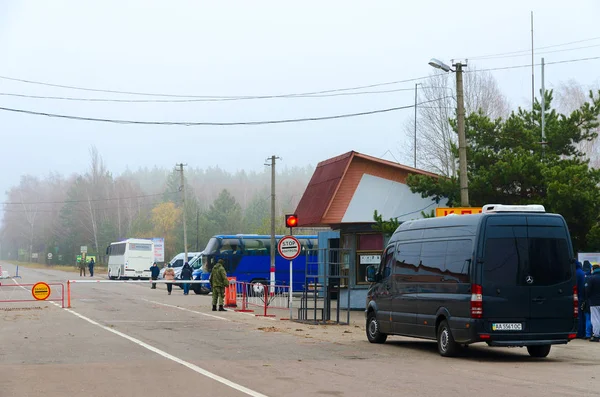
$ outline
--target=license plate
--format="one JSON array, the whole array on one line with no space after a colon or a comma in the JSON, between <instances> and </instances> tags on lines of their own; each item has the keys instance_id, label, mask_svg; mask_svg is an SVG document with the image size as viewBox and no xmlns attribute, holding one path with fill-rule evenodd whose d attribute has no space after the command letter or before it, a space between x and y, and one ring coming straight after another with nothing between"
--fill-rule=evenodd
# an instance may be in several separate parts
<instances>
[{"instance_id":1,"label":"license plate","mask_svg":"<svg viewBox=\"0 0 600 397\"><path fill-rule=\"evenodd\" d=\"M523 327L522 323L493 323L492 326L492 330L495 331L522 331Z\"/></svg>"},{"instance_id":2,"label":"license plate","mask_svg":"<svg viewBox=\"0 0 600 397\"><path fill-rule=\"evenodd\" d=\"M143 271L138 271L135 273L139 274L143 274Z\"/></svg>"}]
</instances>

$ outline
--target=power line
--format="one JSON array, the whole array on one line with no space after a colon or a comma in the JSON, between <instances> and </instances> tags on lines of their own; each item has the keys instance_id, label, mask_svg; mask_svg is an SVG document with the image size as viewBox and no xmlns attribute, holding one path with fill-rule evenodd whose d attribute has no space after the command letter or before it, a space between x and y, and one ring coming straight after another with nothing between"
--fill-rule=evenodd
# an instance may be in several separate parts
<instances>
[{"instance_id":1,"label":"power line","mask_svg":"<svg viewBox=\"0 0 600 397\"><path fill-rule=\"evenodd\" d=\"M561 49L546 51L537 52L536 55L541 55L560 52L572 51L591 48L600 47L600 43L595 45L592 45L580 47ZM531 54L523 53L518 54L510 55L503 55L484 57L478 58L475 60L488 60L492 59L511 58L526 56L528 56Z\"/></svg>"},{"instance_id":2,"label":"power line","mask_svg":"<svg viewBox=\"0 0 600 397\"><path fill-rule=\"evenodd\" d=\"M489 71L505 70L521 68L527 68L531 67L531 64L527 64L525 65L520 65L501 67L483 69L479 69L472 71L464 71L464 73L475 73ZM595 60L600 59L600 55L595 57L593 57L574 59L566 60L550 62L545 62L545 65L557 64L570 63L584 61ZM538 67L542 63L537 63L533 65Z\"/></svg>"},{"instance_id":3,"label":"power line","mask_svg":"<svg viewBox=\"0 0 600 397\"><path fill-rule=\"evenodd\" d=\"M54 96L47 96L31 95L5 92L0 94L0 96L6 96L33 99L61 100L70 101L95 102L137 103L182 103L211 102L234 101L253 99L267 99L290 98L313 98L328 97L347 96L362 95L383 94L415 90L412 88L400 88L398 89L371 91L347 92L341 92L326 94L304 95L294 95L279 97L243 97L199 99L125 99L103 98L86 98L76 97Z\"/></svg>"},{"instance_id":4,"label":"power line","mask_svg":"<svg viewBox=\"0 0 600 397\"><path fill-rule=\"evenodd\" d=\"M201 95L183 95L139 92L99 89L66 85L16 78L5 76L0 76L0 79L25 83L61 88L85 91L130 95L177 98L190 98L235 100L248 99L265 99L304 96L314 96L322 94L351 91L362 89L366 89L415 81L429 78L430 76L401 80L344 88L333 89L316 91L299 93L292 93L276 95L248 96L223 96Z\"/></svg>"},{"instance_id":5,"label":"power line","mask_svg":"<svg viewBox=\"0 0 600 397\"><path fill-rule=\"evenodd\" d=\"M483 59L500 56L518 54L524 53L529 54L531 53L531 49L527 49L525 50L514 51L508 52L500 53L484 55L480 56L468 57L463 57L459 59L467 59L472 60ZM598 40L600 39L600 36L596 37L591 38L574 41L558 44L534 48L535 51L558 47L586 42Z\"/></svg>"},{"instance_id":6,"label":"power line","mask_svg":"<svg viewBox=\"0 0 600 397\"><path fill-rule=\"evenodd\" d=\"M279 124L339 119L369 115L391 112L411 108L416 105L411 105L353 113L328 116L290 119L237 122L185 122L163 121L122 120L74 116L33 111L21 109L0 107L0 110L17 113L66 119L84 121L103 122L119 124L151 125L188 126L229 126ZM430 103L449 97L443 97L417 104L417 105Z\"/></svg>"},{"instance_id":7,"label":"power line","mask_svg":"<svg viewBox=\"0 0 600 397\"><path fill-rule=\"evenodd\" d=\"M21 205L44 204L63 204L76 203L99 202L110 201L143 198L161 196L171 194L178 194L178 192L168 192L164 193L154 194L133 196L127 197L121 197L102 199L76 200L54 201L25 202L4 202L0 203L6 205Z\"/></svg>"}]
</instances>

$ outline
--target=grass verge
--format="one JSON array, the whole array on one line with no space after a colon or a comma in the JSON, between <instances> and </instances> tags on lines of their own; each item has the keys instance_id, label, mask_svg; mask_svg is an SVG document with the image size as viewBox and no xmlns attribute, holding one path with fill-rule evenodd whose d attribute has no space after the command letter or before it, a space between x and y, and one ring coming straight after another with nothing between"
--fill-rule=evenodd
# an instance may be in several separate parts
<instances>
[{"instance_id":1,"label":"grass verge","mask_svg":"<svg viewBox=\"0 0 600 397\"><path fill-rule=\"evenodd\" d=\"M5 262L10 263L16 266L27 268L57 270L67 272L75 273L79 273L79 268L75 266L67 265L48 265L43 263L21 262ZM107 274L107 266L99 265L94 266L94 274ZM86 274L90 273L89 272L87 266L86 268Z\"/></svg>"}]
</instances>

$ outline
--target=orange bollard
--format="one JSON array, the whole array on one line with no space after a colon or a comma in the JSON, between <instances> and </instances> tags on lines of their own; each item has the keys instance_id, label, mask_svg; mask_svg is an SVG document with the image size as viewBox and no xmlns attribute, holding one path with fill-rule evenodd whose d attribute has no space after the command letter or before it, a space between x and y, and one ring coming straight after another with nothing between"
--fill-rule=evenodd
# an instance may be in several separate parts
<instances>
[{"instance_id":1,"label":"orange bollard","mask_svg":"<svg viewBox=\"0 0 600 397\"><path fill-rule=\"evenodd\" d=\"M237 307L236 299L237 299L236 277L228 277L229 285L229 286L225 288L225 307ZM231 281L232 281L234 282L232 284Z\"/></svg>"},{"instance_id":2,"label":"orange bollard","mask_svg":"<svg viewBox=\"0 0 600 397\"><path fill-rule=\"evenodd\" d=\"M71 308L71 295L70 280L67 280L67 307L70 308Z\"/></svg>"}]
</instances>

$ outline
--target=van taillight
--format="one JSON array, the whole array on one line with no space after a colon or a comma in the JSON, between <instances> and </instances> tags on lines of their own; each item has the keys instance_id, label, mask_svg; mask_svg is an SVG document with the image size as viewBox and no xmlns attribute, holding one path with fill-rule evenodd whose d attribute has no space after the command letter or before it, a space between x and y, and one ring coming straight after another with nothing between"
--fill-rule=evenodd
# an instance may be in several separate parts
<instances>
[{"instance_id":1,"label":"van taillight","mask_svg":"<svg viewBox=\"0 0 600 397\"><path fill-rule=\"evenodd\" d=\"M471 307L471 318L482 318L483 312L482 285L473 284L471 287L472 294L470 303Z\"/></svg>"},{"instance_id":2,"label":"van taillight","mask_svg":"<svg viewBox=\"0 0 600 397\"><path fill-rule=\"evenodd\" d=\"M573 314L574 318L577 318L579 314L579 307L578 290L576 285L574 286L573 287Z\"/></svg>"}]
</instances>

